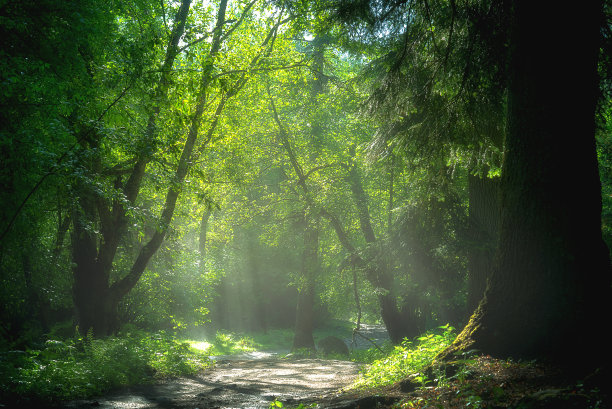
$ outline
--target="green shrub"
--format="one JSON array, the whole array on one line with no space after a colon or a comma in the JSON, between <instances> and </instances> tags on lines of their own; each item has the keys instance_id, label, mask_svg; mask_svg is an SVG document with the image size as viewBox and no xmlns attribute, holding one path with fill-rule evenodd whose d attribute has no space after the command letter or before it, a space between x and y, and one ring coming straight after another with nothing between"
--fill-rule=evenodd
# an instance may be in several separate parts
<instances>
[{"instance_id":1,"label":"green shrub","mask_svg":"<svg viewBox=\"0 0 612 409\"><path fill-rule=\"evenodd\" d=\"M206 352L210 355L229 355L255 351L256 347L255 343L251 337L236 334L234 333L217 331L215 338L212 342L212 348Z\"/></svg>"},{"instance_id":2,"label":"green shrub","mask_svg":"<svg viewBox=\"0 0 612 409\"><path fill-rule=\"evenodd\" d=\"M115 387L149 382L153 379L184 374L192 374L208 366L210 362L207 355L192 348L188 344L162 332L151 334L140 332L132 332L102 339L94 339L90 336L84 337L75 337L64 340L49 339L40 349L29 349L25 351L8 351L0 354L0 402L18 402L22 400L57 401L94 396Z\"/></svg>"},{"instance_id":3,"label":"green shrub","mask_svg":"<svg viewBox=\"0 0 612 409\"><path fill-rule=\"evenodd\" d=\"M394 349L393 344L388 340L379 345L379 348L373 347L366 349L355 349L350 352L350 360L356 362L370 364L378 360L386 358Z\"/></svg>"},{"instance_id":4,"label":"green shrub","mask_svg":"<svg viewBox=\"0 0 612 409\"><path fill-rule=\"evenodd\" d=\"M437 354L451 344L455 337L454 329L447 325L440 327L435 331L428 332L422 336L417 338L413 341L404 340L401 345L395 346L390 354L385 357L374 361L363 370L359 379L353 386L357 388L376 387L392 384L408 377L413 377L413 379L424 383L426 380L422 372L433 360Z\"/></svg>"}]
</instances>

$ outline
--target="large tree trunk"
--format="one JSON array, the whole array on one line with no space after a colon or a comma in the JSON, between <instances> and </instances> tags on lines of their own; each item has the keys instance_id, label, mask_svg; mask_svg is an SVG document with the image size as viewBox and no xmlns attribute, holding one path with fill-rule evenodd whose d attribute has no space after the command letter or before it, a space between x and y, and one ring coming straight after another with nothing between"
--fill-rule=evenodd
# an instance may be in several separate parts
<instances>
[{"instance_id":1,"label":"large tree trunk","mask_svg":"<svg viewBox=\"0 0 612 409\"><path fill-rule=\"evenodd\" d=\"M222 0L220 3L208 61L204 65L199 87L196 106L192 115L189 129L171 185L167 191L164 205L158 223L158 227L149 241L140 251L128 274L111 285L109 295L112 310L109 312L113 315L119 302L136 284L142 275L149 261L157 251L162 243L171 223L182 185L188 173L191 163L192 154L197 141L211 81L213 68L222 43L222 29L225 23L225 16L227 0ZM208 128L208 136L213 132L217 123L218 115L217 115ZM220 114L220 110L224 105L226 99L222 98L215 113Z\"/></svg>"},{"instance_id":2,"label":"large tree trunk","mask_svg":"<svg viewBox=\"0 0 612 409\"><path fill-rule=\"evenodd\" d=\"M468 311L474 311L484 294L487 280L494 267L494 259L498 245L500 218L499 187L499 178L490 178L471 175L468 178L469 202L469 226L471 234L471 241L469 250L468 269L467 305Z\"/></svg>"},{"instance_id":3,"label":"large tree trunk","mask_svg":"<svg viewBox=\"0 0 612 409\"><path fill-rule=\"evenodd\" d=\"M610 355L603 336L589 336L587 346L574 353L577 337L585 336L601 326L597 314L610 309L610 285L611 271L608 251L601 237L601 192L595 151L594 120L597 92L597 63L600 15L598 2L587 2L578 7L562 7L551 1L538 5L524 0L515 2L511 46L507 139L501 184L502 202L500 249L495 271L483 300L455 344L445 355L459 348L475 348L497 357L548 358L560 364L574 364L583 369L597 365ZM569 22L578 29L566 30L562 22Z\"/></svg>"},{"instance_id":4,"label":"large tree trunk","mask_svg":"<svg viewBox=\"0 0 612 409\"><path fill-rule=\"evenodd\" d=\"M72 242L73 275L74 277L73 296L76 313L76 321L82 334L92 329L96 335L106 335L113 331L117 298L111 296L109 279L113 261L127 224L126 209L121 201L115 201L110 209L103 199L92 192L90 186L80 186L81 196L78 209L74 209L72 220L73 225ZM129 177L123 186L120 179L116 179L116 188L122 190L128 202L135 202L150 154L156 130L155 121L162 106L155 105L148 121L148 125L142 140L144 146ZM178 51L178 43L183 34L191 0L182 0L168 44L162 69L163 75L156 89L155 99L160 102L167 98L170 71ZM94 158L91 170L93 174L101 174L101 162L99 158ZM99 246L92 230L94 225L99 225L103 238ZM97 147L99 141L93 137L89 142L90 147Z\"/></svg>"},{"instance_id":5,"label":"large tree trunk","mask_svg":"<svg viewBox=\"0 0 612 409\"><path fill-rule=\"evenodd\" d=\"M74 297L78 323L81 332L86 332L92 327L95 335L100 336L108 334L115 330L114 322L118 303L137 283L151 258L160 247L171 222L180 192L180 188L189 170L192 154L198 135L214 64L222 41L222 29L225 23L225 15L227 0L221 0L208 60L203 68L195 110L192 116L189 130L171 186L168 190L159 221L159 227L146 245L142 248L127 275L110 285L109 278L111 267L126 223L125 208L117 202L110 211L101 198L94 198L91 205L82 199L82 209L92 220L96 210L100 219L103 239L98 252L95 241L85 227L77 230L76 214L73 251L75 284L74 285ZM179 38L177 31L183 32L190 0L183 0L177 18L167 53L164 67L170 69L175 56ZM131 204L135 201L148 159L141 155L124 187L126 198ZM164 75L158 87L167 91L167 79ZM87 247L87 259L83 259L83 254L77 248L81 246ZM209 127L208 133L211 134L217 122L215 118ZM224 104L226 98L222 98L217 112ZM152 135L148 126L147 137Z\"/></svg>"}]
</instances>

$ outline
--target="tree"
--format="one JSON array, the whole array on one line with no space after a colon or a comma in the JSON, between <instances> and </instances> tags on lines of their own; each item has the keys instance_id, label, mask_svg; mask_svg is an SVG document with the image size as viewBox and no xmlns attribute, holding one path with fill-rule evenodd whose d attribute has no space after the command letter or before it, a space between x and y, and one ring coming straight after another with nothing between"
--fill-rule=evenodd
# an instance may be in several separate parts
<instances>
[{"instance_id":1,"label":"tree","mask_svg":"<svg viewBox=\"0 0 612 409\"><path fill-rule=\"evenodd\" d=\"M579 9L558 8L552 2L546 7L535 7L525 0L514 3L510 49L507 146L501 180L501 231L498 260L485 296L455 343L445 356L458 349L475 348L499 357L548 358L559 364L568 364L584 369L605 365L610 355L605 344L597 339L577 357L569 351L577 336L587 334L599 325L597 312L609 310L611 272L609 254L601 235L601 193L594 142L594 123L598 92L597 63L599 48L599 28L602 21L601 4L592 2ZM580 29L569 33L557 26L559 21L570 21ZM568 103L568 94L576 104ZM560 197L560 192L570 193Z\"/></svg>"},{"instance_id":2,"label":"tree","mask_svg":"<svg viewBox=\"0 0 612 409\"><path fill-rule=\"evenodd\" d=\"M388 140L399 142L401 148L423 158L428 149L417 151L422 146L442 152L478 152L477 145L492 146L506 127L502 177L500 182L501 202L498 253L486 295L450 352L471 346L498 356L543 357L561 360L570 340L596 326L595 312L609 309L610 267L608 252L601 238L601 190L594 147L594 120L597 91L597 61L602 4L592 2L577 12L549 3L535 7L526 2L467 2L463 4L422 2L354 2L349 0L332 2L346 29L348 42L364 39L358 35L362 20L373 23L365 44L375 48L390 45L394 48L376 61L384 71L371 98L371 112L388 120L380 146L385 147ZM565 357L571 364L594 365L594 354L584 357ZM571 21L580 34L569 34L556 25L561 21ZM598 342L593 354L604 352L604 346ZM437 144L428 144L423 137L435 138ZM571 194L558 197L571 186ZM576 104L567 103L569 94Z\"/></svg>"},{"instance_id":3,"label":"tree","mask_svg":"<svg viewBox=\"0 0 612 409\"><path fill-rule=\"evenodd\" d=\"M1 126L2 176L2 231L3 275L15 282L19 270L9 265L23 246L24 241L37 246L41 253L26 255L32 280L30 288L40 292L40 308L48 314L60 304L71 304L68 287L70 260L65 257L64 242L71 222L70 211L75 199L69 185L84 175L76 164L80 152L78 145L98 132L112 134L111 110L126 100L126 94L140 85L144 67L155 52L151 49L142 53L142 46L151 40L158 26L154 24L141 25L141 35L133 41L122 41L136 24L125 23L126 10L111 2L78 1L68 4L45 1L13 3L2 7L2 51L8 53L2 62L3 93ZM19 293L19 285L10 285L12 294ZM131 14L136 21L142 16L139 10ZM127 1L124 5L129 10L133 4ZM27 230L37 236L23 235ZM122 64L128 57L132 64ZM12 308L14 314L21 308ZM104 78L98 75L103 70Z\"/></svg>"},{"instance_id":4,"label":"tree","mask_svg":"<svg viewBox=\"0 0 612 409\"><path fill-rule=\"evenodd\" d=\"M110 286L110 272L121 240L124 234L128 220L127 213L127 205L135 205L147 164L150 160L155 142L156 121L160 111L160 105L166 99L169 85L169 75L178 52L178 44L183 34L191 1L184 0L179 8L169 40L162 68L162 77L156 89L155 104L149 117L146 129L141 142L143 146L127 179L115 178L114 187L122 193L124 200L116 198L109 204L105 198L82 179L75 188L79 195L78 206L74 207L72 218L72 251L74 284L73 289L74 301L77 312L77 322L81 332L85 333L92 328L96 335L106 335L115 329L115 313L118 302L133 286L137 280L136 271L142 272L148 260L158 247L159 232L154 235L154 239L132 267L132 272ZM80 141L83 150L92 153L84 156L84 165L94 177L103 174L102 141L103 136L94 131L84 130L89 134ZM102 239L98 247L98 238L94 228L98 218ZM168 224L172 214L171 210L163 215L163 223ZM182 173L186 173L186 163L177 172L178 184Z\"/></svg>"},{"instance_id":5,"label":"tree","mask_svg":"<svg viewBox=\"0 0 612 409\"><path fill-rule=\"evenodd\" d=\"M467 268L457 263L454 267L432 256L443 241L450 243L456 257L463 257L467 251L468 302L475 306L482 296L495 250L499 214L497 182L503 149L503 115L505 84L504 35L507 29L503 13L508 4L501 3L492 8L487 2L385 2L344 0L331 2L335 14L342 23L340 30L349 50L356 52L367 49L371 57L364 74L371 92L364 103L364 112L380 124L370 146L371 154L385 161L389 156L402 159L414 179L420 178L420 183L414 183L412 198L415 204L404 204L395 212L405 223L398 229L406 247L405 263L419 268L412 275L419 278L421 289L437 280L439 288L446 286ZM429 235L421 241L414 233L420 222L413 218L416 213L442 227L449 218L455 218L454 223L447 223L446 237L438 236L437 244L435 229L419 229L419 235ZM469 213L469 230L461 226L463 217L458 211L463 205L458 198L464 201ZM439 206L442 201L456 206ZM436 264L446 264L445 268L436 268Z\"/></svg>"}]
</instances>

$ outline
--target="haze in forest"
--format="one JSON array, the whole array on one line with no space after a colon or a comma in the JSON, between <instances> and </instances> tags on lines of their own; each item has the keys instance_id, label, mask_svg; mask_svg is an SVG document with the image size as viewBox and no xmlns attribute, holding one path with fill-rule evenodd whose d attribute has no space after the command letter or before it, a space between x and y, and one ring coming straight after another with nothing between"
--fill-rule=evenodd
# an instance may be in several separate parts
<instances>
[{"instance_id":1,"label":"haze in forest","mask_svg":"<svg viewBox=\"0 0 612 409\"><path fill-rule=\"evenodd\" d=\"M384 326L393 346L444 326L457 328L456 340L438 356L440 360L469 349L498 358L537 359L583 374L609 365L609 349L600 336L579 356L567 353L579 336L602 324L601 312L609 311L612 232L612 149L609 3L596 2L566 11L553 2L539 8L524 1L366 1L340 0L272 1L26 0L0 4L0 204L0 348L3 353L40 349L51 340L102 340L139 331L204 341L235 334L263 334L286 329L285 352L316 351L319 330L342 323L358 330L366 323ZM581 29L567 30L558 21L572 21ZM20 366L5 359L7 375Z\"/></svg>"}]
</instances>

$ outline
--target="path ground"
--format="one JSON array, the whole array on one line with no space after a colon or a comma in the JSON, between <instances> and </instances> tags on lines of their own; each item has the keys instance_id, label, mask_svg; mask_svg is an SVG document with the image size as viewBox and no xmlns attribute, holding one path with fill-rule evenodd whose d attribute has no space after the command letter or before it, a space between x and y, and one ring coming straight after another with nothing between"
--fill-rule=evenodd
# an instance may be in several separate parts
<instances>
[{"instance_id":1,"label":"path ground","mask_svg":"<svg viewBox=\"0 0 612 409\"><path fill-rule=\"evenodd\" d=\"M93 400L72 402L65 407L82 409L90 407L103 408L201 408L267 408L270 402L276 399L286 403L328 399L337 393L339 389L348 385L357 377L359 366L353 362L334 360L311 359L289 360L274 358L243 360L222 360L216 363L215 368L196 376L173 379L160 384L137 386Z\"/></svg>"},{"instance_id":2,"label":"path ground","mask_svg":"<svg viewBox=\"0 0 612 409\"><path fill-rule=\"evenodd\" d=\"M360 365L350 361L315 359L281 359L282 354L274 353L251 353L238 356L215 357L215 367L195 376L178 378L155 384L132 387L94 399L78 401L67 403L64 407L75 409L96 408L106 409L115 408L119 409L164 408L172 409L215 408L268 408L270 403L276 399L290 405L324 400L329 401L339 394L340 389L351 384L358 376ZM363 333L379 344L387 337L385 331L377 326L363 328ZM372 346L369 341L357 336L354 347L358 349L368 348ZM344 341L350 346L351 338Z\"/></svg>"}]
</instances>

